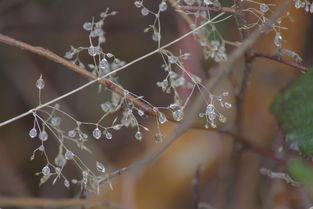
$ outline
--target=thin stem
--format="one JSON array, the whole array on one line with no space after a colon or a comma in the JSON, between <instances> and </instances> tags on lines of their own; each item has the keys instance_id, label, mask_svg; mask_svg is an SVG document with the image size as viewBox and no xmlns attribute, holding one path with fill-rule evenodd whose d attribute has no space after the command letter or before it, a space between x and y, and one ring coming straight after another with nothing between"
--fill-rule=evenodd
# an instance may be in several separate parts
<instances>
[{"instance_id":1,"label":"thin stem","mask_svg":"<svg viewBox=\"0 0 313 209\"><path fill-rule=\"evenodd\" d=\"M178 6L177 9L183 10L200 11L206 11L223 12L233 14L238 14L238 11L236 9L229 7L205 7L189 6Z\"/></svg>"}]
</instances>

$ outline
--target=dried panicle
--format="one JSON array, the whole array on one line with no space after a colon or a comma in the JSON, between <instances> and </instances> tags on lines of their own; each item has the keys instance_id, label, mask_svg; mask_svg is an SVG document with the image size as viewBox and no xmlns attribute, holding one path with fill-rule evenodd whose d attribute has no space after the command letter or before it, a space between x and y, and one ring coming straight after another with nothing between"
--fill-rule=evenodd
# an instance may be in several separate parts
<instances>
[{"instance_id":1,"label":"dried panicle","mask_svg":"<svg viewBox=\"0 0 313 209\"><path fill-rule=\"evenodd\" d=\"M40 183L45 183L50 176L54 176L53 184L60 179L67 189L72 185L78 184L83 190L99 193L99 179L109 174L103 164L95 160L95 168L88 168L79 155L82 151L93 152L88 147L88 141L96 139L96 143L102 143L101 138L111 140L116 132L124 128L130 128L134 130L130 136L139 141L144 138L144 131L150 131L141 123L152 109L156 116L157 131L154 135L155 142L162 143L164 139L160 126L164 125L171 117L178 122L183 120L186 108L192 99L195 92L202 96L203 102L206 106L198 116L204 120L204 128L216 128L219 123L226 123L227 119L224 112L232 108L232 104L224 98L229 96L229 92L224 92L220 95L213 95L203 84L200 76L194 74L185 65L193 55L188 52L173 52L161 46L163 34L161 28L161 15L168 12L169 2L164 0L159 0L153 9L147 6L143 0L135 0L134 5L140 15L149 18L153 17L154 21L145 28L143 32L149 32L152 40L156 42L157 48L156 52L162 57L161 69L164 76L156 84L164 93L173 96L170 104L160 107L155 106L141 96L136 95L123 87L116 72L127 64L102 46L107 41L103 27L108 17L118 13L108 9L100 14L99 19L95 18L83 23L83 29L88 35L89 44L83 47L71 47L65 54L66 59L96 76L101 80L107 81L113 88L100 98L110 98L101 102L98 107L101 111L98 120L93 121L81 122L66 112L58 105L45 107L34 112L34 124L28 133L30 138L40 138L31 142L38 143L30 159L35 159L35 152L40 151L46 164L39 173L42 177ZM232 15L226 14L212 21L216 14L210 11L210 9L217 11L223 8L224 1L212 0L182 0L175 3L179 6L192 6L206 8L208 11L188 10L178 10L191 19L190 27L195 40L202 49L204 58L212 60L218 63L228 61L228 48L238 47L241 43L225 40L217 25L226 21ZM256 18L247 18L247 25L242 26L241 30L247 30L268 25L274 37L273 43L278 49L279 55L288 55L297 62L303 61L297 53L282 48L284 40L282 30L287 29L281 26L288 14L279 18L276 22L272 22L269 17L273 15L275 4L251 1L244 1L249 5L246 11ZM81 172L81 176L76 179L67 179L62 173L67 164L74 164ZM56 138L59 145L58 153L50 161L46 152L48 148L46 141L50 138ZM303 8L307 12L313 13L313 3L302 0L294 0L294 7ZM39 90L39 104L41 90L45 87L45 83L41 75L36 82L36 86ZM92 63L84 63L79 59L82 52L90 56ZM64 128L63 124L66 119L71 121L69 128ZM183 97L181 92L188 92ZM113 117L113 122L107 122ZM99 87L99 94L103 93ZM108 186L112 186L107 180Z\"/></svg>"}]
</instances>

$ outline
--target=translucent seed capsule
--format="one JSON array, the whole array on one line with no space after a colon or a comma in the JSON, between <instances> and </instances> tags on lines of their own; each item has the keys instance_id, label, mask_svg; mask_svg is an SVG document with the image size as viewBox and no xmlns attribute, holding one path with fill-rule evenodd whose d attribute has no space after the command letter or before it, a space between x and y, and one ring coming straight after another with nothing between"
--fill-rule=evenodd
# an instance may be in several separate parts
<instances>
[{"instance_id":1,"label":"translucent seed capsule","mask_svg":"<svg viewBox=\"0 0 313 209\"><path fill-rule=\"evenodd\" d=\"M108 112L109 111L113 108L112 107L111 103L107 102L106 102L102 104L101 103L101 108L104 112Z\"/></svg>"},{"instance_id":2,"label":"translucent seed capsule","mask_svg":"<svg viewBox=\"0 0 313 209\"><path fill-rule=\"evenodd\" d=\"M55 170L56 174L59 174L57 175L61 174L61 170L62 172L61 168L57 167L55 167Z\"/></svg>"},{"instance_id":3,"label":"translucent seed capsule","mask_svg":"<svg viewBox=\"0 0 313 209\"><path fill-rule=\"evenodd\" d=\"M157 42L161 40L161 36L160 33L156 32L154 34L153 32L152 39Z\"/></svg>"},{"instance_id":4,"label":"translucent seed capsule","mask_svg":"<svg viewBox=\"0 0 313 209\"><path fill-rule=\"evenodd\" d=\"M212 5L214 3L210 0L204 0L204 4L208 5Z\"/></svg>"},{"instance_id":5,"label":"translucent seed capsule","mask_svg":"<svg viewBox=\"0 0 313 209\"><path fill-rule=\"evenodd\" d=\"M101 49L98 47L90 46L88 49L88 54L92 56L95 56L101 53Z\"/></svg>"},{"instance_id":6,"label":"translucent seed capsule","mask_svg":"<svg viewBox=\"0 0 313 209\"><path fill-rule=\"evenodd\" d=\"M174 56L169 56L168 59L171 64L173 64L177 62L178 61L178 57Z\"/></svg>"},{"instance_id":7,"label":"translucent seed capsule","mask_svg":"<svg viewBox=\"0 0 313 209\"><path fill-rule=\"evenodd\" d=\"M149 14L149 10L147 8L143 8L141 9L141 13L143 16L147 16Z\"/></svg>"},{"instance_id":8,"label":"translucent seed capsule","mask_svg":"<svg viewBox=\"0 0 313 209\"><path fill-rule=\"evenodd\" d=\"M295 3L295 8L297 8L297 9L302 7L302 3L301 0L296 0Z\"/></svg>"},{"instance_id":9,"label":"translucent seed capsule","mask_svg":"<svg viewBox=\"0 0 313 209\"><path fill-rule=\"evenodd\" d=\"M43 79L42 78L42 74L40 77L36 82L36 87L40 90L44 88L45 87L45 83Z\"/></svg>"},{"instance_id":10,"label":"translucent seed capsule","mask_svg":"<svg viewBox=\"0 0 313 209\"><path fill-rule=\"evenodd\" d=\"M82 172L82 176L84 177L88 177L89 173L88 175L89 172L85 170L83 171Z\"/></svg>"},{"instance_id":11,"label":"translucent seed capsule","mask_svg":"<svg viewBox=\"0 0 313 209\"><path fill-rule=\"evenodd\" d=\"M206 115L204 113L200 113L197 115L201 118L202 118Z\"/></svg>"},{"instance_id":12,"label":"translucent seed capsule","mask_svg":"<svg viewBox=\"0 0 313 209\"><path fill-rule=\"evenodd\" d=\"M142 116L140 117L144 116L144 112L143 111L138 109L138 111L137 111L139 116Z\"/></svg>"},{"instance_id":13,"label":"translucent seed capsule","mask_svg":"<svg viewBox=\"0 0 313 209\"><path fill-rule=\"evenodd\" d=\"M192 5L197 1L193 0L184 0L184 2L188 5Z\"/></svg>"},{"instance_id":14,"label":"translucent seed capsule","mask_svg":"<svg viewBox=\"0 0 313 209\"><path fill-rule=\"evenodd\" d=\"M108 61L104 58L100 61L99 65L100 69L106 72L107 71L109 70L109 65Z\"/></svg>"},{"instance_id":15,"label":"translucent seed capsule","mask_svg":"<svg viewBox=\"0 0 313 209\"><path fill-rule=\"evenodd\" d=\"M61 119L58 117L53 117L51 120L51 124L56 127L60 125L61 123Z\"/></svg>"},{"instance_id":16,"label":"translucent seed capsule","mask_svg":"<svg viewBox=\"0 0 313 209\"><path fill-rule=\"evenodd\" d=\"M209 104L208 106L207 104L206 110L206 114L213 113L214 111L214 105L213 104Z\"/></svg>"},{"instance_id":17,"label":"translucent seed capsule","mask_svg":"<svg viewBox=\"0 0 313 209\"><path fill-rule=\"evenodd\" d=\"M141 8L142 7L142 3L139 1L135 1L134 4L137 8Z\"/></svg>"},{"instance_id":18,"label":"translucent seed capsule","mask_svg":"<svg viewBox=\"0 0 313 209\"><path fill-rule=\"evenodd\" d=\"M70 182L68 180L64 180L64 186L67 188L71 187L70 186Z\"/></svg>"},{"instance_id":19,"label":"translucent seed capsule","mask_svg":"<svg viewBox=\"0 0 313 209\"><path fill-rule=\"evenodd\" d=\"M162 125L163 124L166 122L167 122L167 118L166 117L163 113L159 112L159 121Z\"/></svg>"},{"instance_id":20,"label":"translucent seed capsule","mask_svg":"<svg viewBox=\"0 0 313 209\"><path fill-rule=\"evenodd\" d=\"M167 10L167 3L164 1L162 1L159 5L159 10L162 12Z\"/></svg>"},{"instance_id":21,"label":"translucent seed capsule","mask_svg":"<svg viewBox=\"0 0 313 209\"><path fill-rule=\"evenodd\" d=\"M108 139L112 139L112 134L109 132L108 131L105 135L106 138Z\"/></svg>"},{"instance_id":22,"label":"translucent seed capsule","mask_svg":"<svg viewBox=\"0 0 313 209\"><path fill-rule=\"evenodd\" d=\"M275 35L274 42L275 46L280 47L281 47L282 43L282 35L281 37L280 33L278 33Z\"/></svg>"},{"instance_id":23,"label":"translucent seed capsule","mask_svg":"<svg viewBox=\"0 0 313 209\"><path fill-rule=\"evenodd\" d=\"M208 119L212 121L215 120L216 116L216 114L214 113L209 113L208 115Z\"/></svg>"},{"instance_id":24,"label":"translucent seed capsule","mask_svg":"<svg viewBox=\"0 0 313 209\"><path fill-rule=\"evenodd\" d=\"M93 132L93 137L96 139L100 139L101 135L101 131L98 127L94 129Z\"/></svg>"},{"instance_id":25,"label":"translucent seed capsule","mask_svg":"<svg viewBox=\"0 0 313 209\"><path fill-rule=\"evenodd\" d=\"M223 92L222 96L226 97L227 96L229 95L229 92Z\"/></svg>"},{"instance_id":26,"label":"translucent seed capsule","mask_svg":"<svg viewBox=\"0 0 313 209\"><path fill-rule=\"evenodd\" d=\"M155 141L159 143L163 141L164 138L162 134L161 133L157 133L155 136Z\"/></svg>"},{"instance_id":27,"label":"translucent seed capsule","mask_svg":"<svg viewBox=\"0 0 313 209\"><path fill-rule=\"evenodd\" d=\"M92 23L90 22L85 22L83 25L83 29L87 31L91 31L92 29Z\"/></svg>"},{"instance_id":28,"label":"translucent seed capsule","mask_svg":"<svg viewBox=\"0 0 313 209\"><path fill-rule=\"evenodd\" d=\"M48 166L47 164L46 166L42 168L42 174L46 176L50 175L51 172L49 167Z\"/></svg>"},{"instance_id":29,"label":"translucent seed capsule","mask_svg":"<svg viewBox=\"0 0 313 209\"><path fill-rule=\"evenodd\" d=\"M230 109L232 106L230 103L226 102L224 103L225 107L225 108Z\"/></svg>"},{"instance_id":30,"label":"translucent seed capsule","mask_svg":"<svg viewBox=\"0 0 313 209\"><path fill-rule=\"evenodd\" d=\"M115 56L111 53L107 53L106 55L109 59L113 57Z\"/></svg>"},{"instance_id":31,"label":"translucent seed capsule","mask_svg":"<svg viewBox=\"0 0 313 209\"><path fill-rule=\"evenodd\" d=\"M142 140L142 136L143 137L141 132L139 131L137 131L135 135L135 138L138 140Z\"/></svg>"},{"instance_id":32,"label":"translucent seed capsule","mask_svg":"<svg viewBox=\"0 0 313 209\"><path fill-rule=\"evenodd\" d=\"M260 6L260 11L264 13L265 13L269 10L269 6L267 4L261 3Z\"/></svg>"},{"instance_id":33,"label":"translucent seed capsule","mask_svg":"<svg viewBox=\"0 0 313 209\"><path fill-rule=\"evenodd\" d=\"M225 123L227 120L225 116L221 115L219 116L219 120L221 123Z\"/></svg>"},{"instance_id":34,"label":"translucent seed capsule","mask_svg":"<svg viewBox=\"0 0 313 209\"><path fill-rule=\"evenodd\" d=\"M105 173L106 170L103 164L99 162L96 162L96 167L97 171L104 173Z\"/></svg>"},{"instance_id":35,"label":"translucent seed capsule","mask_svg":"<svg viewBox=\"0 0 313 209\"><path fill-rule=\"evenodd\" d=\"M68 160L72 160L74 157L75 156L74 153L68 150L69 151L66 151L65 155L65 159Z\"/></svg>"},{"instance_id":36,"label":"translucent seed capsule","mask_svg":"<svg viewBox=\"0 0 313 209\"><path fill-rule=\"evenodd\" d=\"M180 109L177 110L172 113L174 120L179 121L181 121L183 118L184 114L182 110Z\"/></svg>"},{"instance_id":37,"label":"translucent seed capsule","mask_svg":"<svg viewBox=\"0 0 313 209\"><path fill-rule=\"evenodd\" d=\"M68 132L68 136L72 138L74 138L76 135L76 131L74 130L69 130Z\"/></svg>"},{"instance_id":38,"label":"translucent seed capsule","mask_svg":"<svg viewBox=\"0 0 313 209\"><path fill-rule=\"evenodd\" d=\"M39 135L39 139L43 141L47 141L48 139L48 135L46 131L44 130L42 131L41 131Z\"/></svg>"},{"instance_id":39,"label":"translucent seed capsule","mask_svg":"<svg viewBox=\"0 0 313 209\"><path fill-rule=\"evenodd\" d=\"M29 135L31 138L35 138L37 135L37 130L34 128L33 128L29 131Z\"/></svg>"},{"instance_id":40,"label":"translucent seed capsule","mask_svg":"<svg viewBox=\"0 0 313 209\"><path fill-rule=\"evenodd\" d=\"M38 149L38 150L43 152L45 149L44 145L40 145Z\"/></svg>"}]
</instances>

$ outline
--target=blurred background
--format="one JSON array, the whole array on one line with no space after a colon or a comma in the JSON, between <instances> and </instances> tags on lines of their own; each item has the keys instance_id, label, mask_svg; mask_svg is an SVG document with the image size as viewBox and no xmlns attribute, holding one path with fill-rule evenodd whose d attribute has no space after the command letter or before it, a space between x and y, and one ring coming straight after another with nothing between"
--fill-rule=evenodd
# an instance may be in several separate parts
<instances>
[{"instance_id":1,"label":"blurred background","mask_svg":"<svg viewBox=\"0 0 313 209\"><path fill-rule=\"evenodd\" d=\"M195 203L201 203L202 208L248 208L308 208L307 196L301 189L292 187L280 180L269 179L260 175L259 169L263 167L284 171L279 165L251 151L238 149L232 138L215 132L202 130L190 130L165 152L161 157L145 168L126 173L112 180L114 190L110 191L106 185L99 196L94 196L119 203L122 208L176 209L195 208ZM143 17L132 1L100 0L79 1L75 0L0 0L0 32L21 41L48 49L61 56L72 46L89 46L88 33L81 28L83 23L98 15L107 8L118 11L118 15L109 18L105 21L104 28L107 41L104 45L104 50L112 53L122 60L129 62L156 48L156 43L151 40L151 34L142 32L154 19L149 16ZM80 86L85 83L87 79L47 59L1 43L0 48L0 122L4 121L38 105L38 92L34 84L42 73L47 87L43 90L42 101L48 101ZM33 175L45 165L40 156L30 162L30 157L33 151L40 144L28 137L28 132L33 126L33 117L27 116L0 129L0 196L64 198L77 197L80 188L76 185L67 190L62 183L51 184L52 180L39 187L40 177ZM286 87L301 74L298 70L268 60L258 59L253 63L253 71L245 102L243 134L252 144L275 152L281 143L277 125L268 108L277 92ZM80 157L88 162L96 158L107 166L109 172L132 164L163 145L153 141L153 134L146 133L142 141L134 140L134 130L124 129L113 134L113 140L90 141L89 145L93 151L93 155L82 153ZM161 92L155 83L163 79L165 73L160 69L161 61L160 56L153 56L127 68L119 74L119 82L130 91L143 96L155 106L164 106L170 104L171 98ZM294 21L286 21L286 26L291 29L282 33L286 41L283 46L300 54L304 60L303 64L309 67L312 63L312 16L290 6L290 11ZM101 113L100 104L106 101L107 97L97 93L98 85L93 85L65 99L60 102L62 109L82 121L96 121ZM203 78L210 74L207 69L216 64L211 60L204 61L199 48L192 38L187 38L171 48L174 52L187 51L194 55L187 64L194 73ZM170 9L161 15L162 29L162 42L167 43L188 30L183 19ZM243 66L239 60L230 79L222 80L216 94L226 90L230 92L229 102L233 103L234 108L227 115L229 119L228 125L234 121L235 107L233 94L238 90L231 85L240 82ZM226 40L238 40L239 36L233 19L219 26ZM273 44L274 35L270 34L258 41L255 48L268 53L276 53ZM57 151L57 144L53 139L48 141L47 152L53 154ZM175 127L175 124L168 123L161 128L167 137ZM154 132L155 124L153 117L141 121ZM77 175L80 171L70 166L65 171L66 175ZM144 1L151 8L157 8L159 1Z\"/></svg>"}]
</instances>

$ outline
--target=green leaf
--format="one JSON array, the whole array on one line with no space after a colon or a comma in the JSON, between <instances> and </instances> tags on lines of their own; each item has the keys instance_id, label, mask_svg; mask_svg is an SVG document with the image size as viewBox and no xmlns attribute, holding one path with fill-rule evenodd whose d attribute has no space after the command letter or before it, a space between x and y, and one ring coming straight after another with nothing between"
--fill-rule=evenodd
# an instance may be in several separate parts
<instances>
[{"instance_id":1,"label":"green leaf","mask_svg":"<svg viewBox=\"0 0 313 209\"><path fill-rule=\"evenodd\" d=\"M313 168L308 165L300 160L296 159L293 159L288 162L288 168L290 176L295 180L302 183L312 189L313 187Z\"/></svg>"},{"instance_id":2,"label":"green leaf","mask_svg":"<svg viewBox=\"0 0 313 209\"><path fill-rule=\"evenodd\" d=\"M279 123L286 135L287 143L294 143L298 145L301 153L305 156L309 157L313 156L313 70L311 67L311 70L300 77L293 83L293 85L277 95L271 107L271 110L277 119Z\"/></svg>"}]
</instances>

